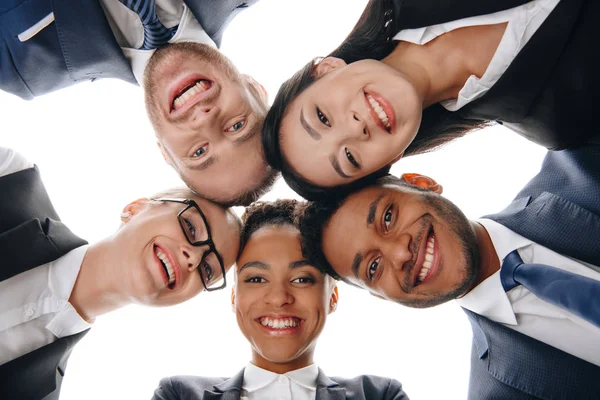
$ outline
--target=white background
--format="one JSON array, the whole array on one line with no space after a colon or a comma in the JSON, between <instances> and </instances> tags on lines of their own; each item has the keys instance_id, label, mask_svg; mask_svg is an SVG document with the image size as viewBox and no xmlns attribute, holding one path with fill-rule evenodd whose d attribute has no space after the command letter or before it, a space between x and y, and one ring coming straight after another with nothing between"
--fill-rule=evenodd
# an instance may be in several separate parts
<instances>
[{"instance_id":1,"label":"white background","mask_svg":"<svg viewBox=\"0 0 600 400\"><path fill-rule=\"evenodd\" d=\"M0 145L16 148L39 166L48 191L63 221L77 234L92 242L110 234L118 228L121 209L130 201L182 183L162 160L144 110L141 89L118 81L107 80L79 85L26 102L5 93L0 93ZM132 306L98 318L91 331L77 346L70 359L62 390L62 399L149 399L161 377L177 374L229 376L239 371L250 359L249 345L239 332L229 303L230 289L215 293L204 293L183 305L162 309ZM471 336L470 326L463 312L453 303L426 310L413 310L379 300L341 283L338 311L331 315L317 348L316 361L329 376L382 375L399 379L412 399L465 399L467 393ZM313 57L326 55L345 37L362 11L367 0L317 0L307 1L262 0L238 16L228 28L221 51L232 58L241 71L254 76L274 96L280 83ZM393 173L418 172L431 176L444 186L445 194L472 218L502 210L539 168L545 150L499 126L474 133L435 153L402 160L391 169ZM282 181L265 199L296 197Z\"/></svg>"}]
</instances>

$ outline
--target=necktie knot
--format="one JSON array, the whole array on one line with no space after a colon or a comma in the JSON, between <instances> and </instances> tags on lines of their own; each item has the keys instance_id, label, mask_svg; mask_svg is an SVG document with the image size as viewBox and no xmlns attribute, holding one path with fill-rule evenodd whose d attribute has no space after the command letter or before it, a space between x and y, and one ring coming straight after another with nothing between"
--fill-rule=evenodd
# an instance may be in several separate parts
<instances>
[{"instance_id":1,"label":"necktie knot","mask_svg":"<svg viewBox=\"0 0 600 400\"><path fill-rule=\"evenodd\" d=\"M136 13L140 18L144 31L144 44L139 48L145 50L158 48L166 45L176 32L178 27L166 28L160 21L156 13L156 4L155 0L120 0L121 3Z\"/></svg>"},{"instance_id":2,"label":"necktie knot","mask_svg":"<svg viewBox=\"0 0 600 400\"><path fill-rule=\"evenodd\" d=\"M506 256L503 262L501 267L500 274L501 283L505 291L508 291L520 284L515 278L515 270L524 263L516 249Z\"/></svg>"}]
</instances>

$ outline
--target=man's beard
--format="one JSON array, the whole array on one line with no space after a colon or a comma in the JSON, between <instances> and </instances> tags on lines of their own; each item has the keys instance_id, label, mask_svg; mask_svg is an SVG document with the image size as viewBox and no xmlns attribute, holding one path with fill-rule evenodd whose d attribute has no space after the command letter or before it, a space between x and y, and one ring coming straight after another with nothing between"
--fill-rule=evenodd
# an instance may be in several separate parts
<instances>
[{"instance_id":1,"label":"man's beard","mask_svg":"<svg viewBox=\"0 0 600 400\"><path fill-rule=\"evenodd\" d=\"M425 202L433 209L436 215L444 221L449 228L450 234L457 239L460 247L460 254L463 258L464 262L456 272L465 278L457 284L446 291L438 294L433 297L412 299L408 300L397 300L397 302L406 306L416 308L426 308L436 306L457 298L463 295L471 289L477 278L480 268L480 254L476 236L474 231L469 221L463 213L453 203L441 196L424 191L421 193Z\"/></svg>"}]
</instances>

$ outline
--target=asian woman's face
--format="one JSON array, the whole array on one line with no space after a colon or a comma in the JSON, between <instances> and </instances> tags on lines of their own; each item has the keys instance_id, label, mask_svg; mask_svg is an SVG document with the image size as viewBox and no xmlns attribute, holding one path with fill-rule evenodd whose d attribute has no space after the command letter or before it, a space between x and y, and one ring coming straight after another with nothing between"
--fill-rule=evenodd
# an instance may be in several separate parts
<instances>
[{"instance_id":1,"label":"asian woman's face","mask_svg":"<svg viewBox=\"0 0 600 400\"><path fill-rule=\"evenodd\" d=\"M313 184L323 187L331 187L349 183L368 175L398 160L415 137L421 121L423 102L412 83L402 73L377 60L363 60L347 65L341 59L325 58L314 69L317 80L305 90L291 103L281 125L280 143L283 156L295 172Z\"/></svg>"}]
</instances>

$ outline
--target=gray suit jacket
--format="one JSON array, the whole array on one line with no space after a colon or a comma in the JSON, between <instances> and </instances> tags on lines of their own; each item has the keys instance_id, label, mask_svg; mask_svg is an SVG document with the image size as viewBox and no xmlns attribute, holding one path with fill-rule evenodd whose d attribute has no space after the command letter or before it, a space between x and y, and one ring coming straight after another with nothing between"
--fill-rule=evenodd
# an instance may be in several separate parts
<instances>
[{"instance_id":1,"label":"gray suit jacket","mask_svg":"<svg viewBox=\"0 0 600 400\"><path fill-rule=\"evenodd\" d=\"M403 391L400 382L394 379L367 375L363 375L350 379L333 377L329 379L320 368L317 380L316 400L341 400L345 399L358 400L408 400L408 396ZM176 376L162 379L153 396L153 400L240 400L244 373L243 369L232 378L220 378L189 376Z\"/></svg>"}]
</instances>

